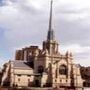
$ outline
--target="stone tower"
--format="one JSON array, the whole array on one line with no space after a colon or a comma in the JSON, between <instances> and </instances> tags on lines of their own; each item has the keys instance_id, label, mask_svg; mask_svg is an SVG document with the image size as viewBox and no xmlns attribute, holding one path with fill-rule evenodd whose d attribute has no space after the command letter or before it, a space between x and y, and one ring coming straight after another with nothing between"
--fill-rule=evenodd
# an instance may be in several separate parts
<instances>
[{"instance_id":1,"label":"stone tower","mask_svg":"<svg viewBox=\"0 0 90 90\"><path fill-rule=\"evenodd\" d=\"M55 39L55 36L54 31L52 27L52 10L53 0L51 0L50 7L50 12L49 25L47 37L47 40L43 42L43 50L47 49L49 54L56 54L58 51L58 44Z\"/></svg>"}]
</instances>

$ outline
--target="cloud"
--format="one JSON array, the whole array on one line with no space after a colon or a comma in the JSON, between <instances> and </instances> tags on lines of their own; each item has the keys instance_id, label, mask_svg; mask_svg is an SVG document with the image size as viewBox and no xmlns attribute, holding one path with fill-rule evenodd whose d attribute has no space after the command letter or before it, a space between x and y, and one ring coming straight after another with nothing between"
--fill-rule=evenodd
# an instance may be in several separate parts
<instances>
[{"instance_id":1,"label":"cloud","mask_svg":"<svg viewBox=\"0 0 90 90\"><path fill-rule=\"evenodd\" d=\"M61 45L62 51L65 51L63 52L67 51L71 51L76 54L89 53L90 53L90 46L84 46L77 44L70 44L68 45Z\"/></svg>"},{"instance_id":2,"label":"cloud","mask_svg":"<svg viewBox=\"0 0 90 90\"><path fill-rule=\"evenodd\" d=\"M40 0L2 0L0 3L0 35L2 35L2 37L0 40L2 42L0 46L1 49L2 47L4 51L7 51L5 52L10 54L9 55L5 55L9 58L13 57L12 56L12 52L14 52L15 48L21 47L24 46L28 46L32 44L36 44L38 45L42 44L42 41L46 39L48 27L49 11L49 7L50 5L49 0L44 0L46 1ZM88 59L90 51L90 34L89 36L90 30L90 9L89 0L85 1L86 0L57 0L52 4L54 4L53 13L53 27L55 31L56 35L56 41L57 39L59 43L60 41L60 45L63 50L70 50L75 53L75 58L76 56L76 54L80 56L84 56L83 53L84 53L86 58ZM6 58L3 54L2 56L3 56ZM11 52L9 51L11 50ZM77 44L74 44L75 43ZM86 53L88 54L85 54Z\"/></svg>"}]
</instances>

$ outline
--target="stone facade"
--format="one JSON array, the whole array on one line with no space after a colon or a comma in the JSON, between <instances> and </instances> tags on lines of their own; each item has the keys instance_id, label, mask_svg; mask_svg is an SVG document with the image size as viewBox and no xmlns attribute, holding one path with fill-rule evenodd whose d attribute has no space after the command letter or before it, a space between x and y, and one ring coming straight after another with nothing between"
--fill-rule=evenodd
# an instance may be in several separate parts
<instances>
[{"instance_id":1,"label":"stone facade","mask_svg":"<svg viewBox=\"0 0 90 90\"><path fill-rule=\"evenodd\" d=\"M27 66L27 62L19 61L10 61L4 65L3 74L2 81L1 85L4 86L12 86L10 87L15 86L19 86L17 87L22 86L27 86L31 85L31 81L32 83L34 78L33 74L33 70L28 64Z\"/></svg>"},{"instance_id":2,"label":"stone facade","mask_svg":"<svg viewBox=\"0 0 90 90\"><path fill-rule=\"evenodd\" d=\"M51 50L51 52L49 52L45 45L47 45L48 46L46 40L43 44L43 48L42 50L37 48L36 50L35 48L34 52L31 47L24 52L28 52L27 55L26 59L27 58L30 58L30 54L32 59L29 59L28 62L32 63L34 68L34 73L39 74L40 74L42 75L38 76L40 78L37 78L37 75L34 80L40 84L39 86L43 86L41 87L49 85L54 87L59 86L57 87L67 86L68 86L68 87L72 85L73 86L83 87L82 86L82 81L83 81L81 77L80 70L80 66L73 63L73 58L72 53L67 52L65 53L67 54L63 55L55 48L58 47L58 45L56 42L56 47L54 48L53 49L53 53L52 51L52 47L49 47ZM50 41L49 45L50 44L54 44L52 42L54 41ZM26 56L25 53L24 55ZM22 49L21 51L23 51ZM29 49L29 53L28 51ZM34 49L34 46L33 47Z\"/></svg>"}]
</instances>

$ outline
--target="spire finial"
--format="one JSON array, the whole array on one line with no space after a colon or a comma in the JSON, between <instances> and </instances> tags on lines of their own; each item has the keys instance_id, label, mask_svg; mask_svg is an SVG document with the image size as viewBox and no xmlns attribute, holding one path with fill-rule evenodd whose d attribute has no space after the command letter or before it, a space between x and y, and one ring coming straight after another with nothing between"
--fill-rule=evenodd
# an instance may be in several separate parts
<instances>
[{"instance_id":1,"label":"spire finial","mask_svg":"<svg viewBox=\"0 0 90 90\"><path fill-rule=\"evenodd\" d=\"M52 28L52 8L53 0L51 0L51 4L49 5L51 5L50 10L50 15L49 26L49 30L53 29Z\"/></svg>"},{"instance_id":2,"label":"spire finial","mask_svg":"<svg viewBox=\"0 0 90 90\"><path fill-rule=\"evenodd\" d=\"M51 0L50 7L50 13L49 24L49 28L48 33L47 40L54 40L54 32L52 28L52 10L53 4L53 0Z\"/></svg>"}]
</instances>

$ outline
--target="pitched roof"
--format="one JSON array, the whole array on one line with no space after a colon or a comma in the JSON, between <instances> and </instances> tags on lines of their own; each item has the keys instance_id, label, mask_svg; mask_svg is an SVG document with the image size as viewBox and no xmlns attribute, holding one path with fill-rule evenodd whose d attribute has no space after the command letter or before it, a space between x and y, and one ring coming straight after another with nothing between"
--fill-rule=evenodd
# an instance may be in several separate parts
<instances>
[{"instance_id":1,"label":"pitched roof","mask_svg":"<svg viewBox=\"0 0 90 90\"><path fill-rule=\"evenodd\" d=\"M31 68L29 62L25 61L24 61L14 60L16 61L10 61L14 64L13 65L14 68L25 69L34 69L32 68Z\"/></svg>"}]
</instances>

